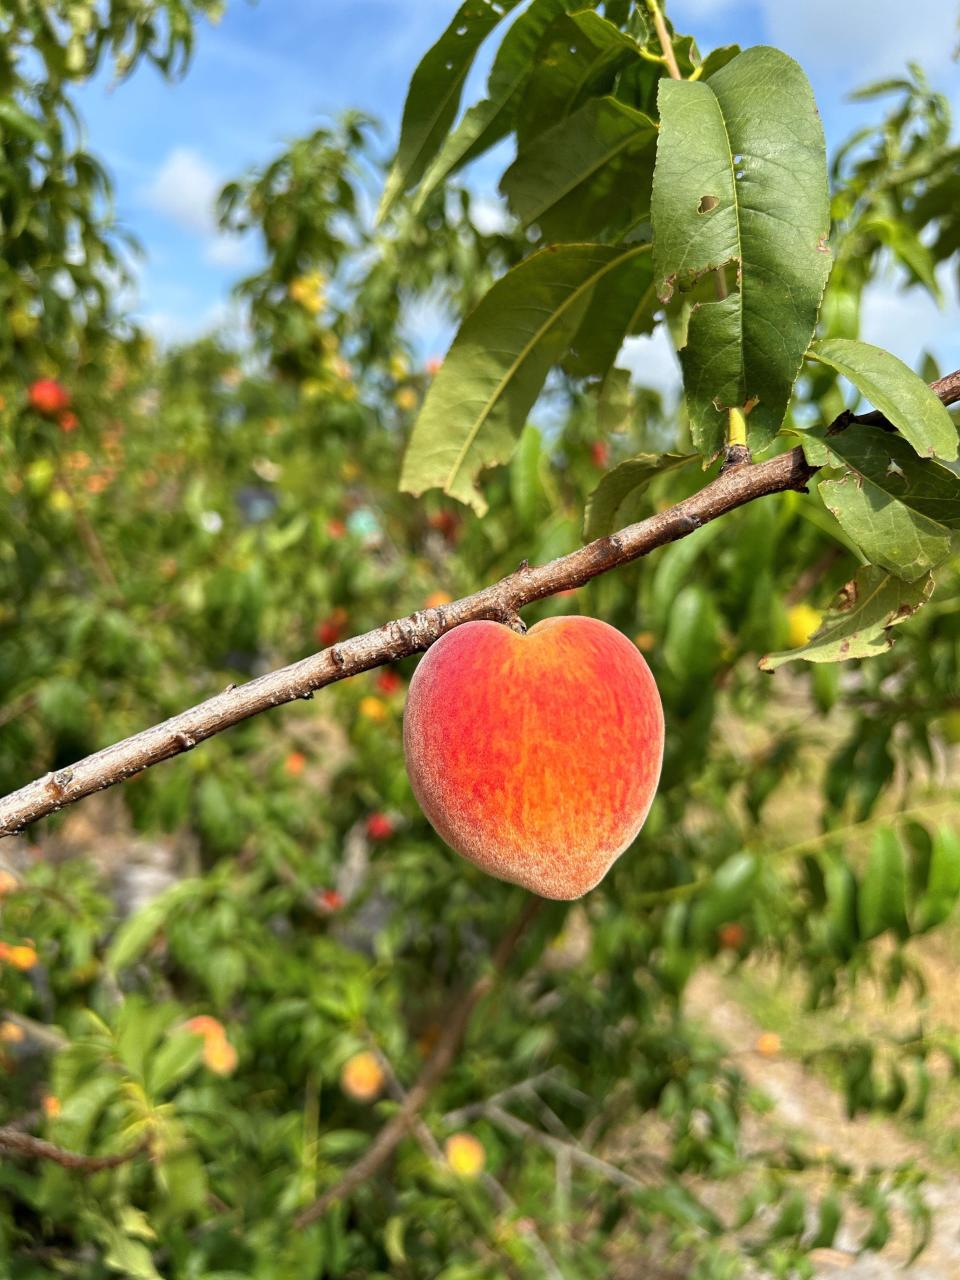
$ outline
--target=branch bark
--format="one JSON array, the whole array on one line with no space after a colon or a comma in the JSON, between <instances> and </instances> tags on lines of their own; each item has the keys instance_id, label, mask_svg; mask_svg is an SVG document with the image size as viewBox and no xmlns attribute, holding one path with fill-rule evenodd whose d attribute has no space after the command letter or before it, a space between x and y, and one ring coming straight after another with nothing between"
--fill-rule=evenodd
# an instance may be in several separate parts
<instances>
[{"instance_id":1,"label":"branch bark","mask_svg":"<svg viewBox=\"0 0 960 1280\"><path fill-rule=\"evenodd\" d=\"M54 1144L9 1126L0 1127L0 1153L5 1153L50 1161L68 1169L88 1174L115 1168L148 1151L150 1144L149 1139L145 1139L125 1152L103 1156L87 1156L60 1148Z\"/></svg>"},{"instance_id":2,"label":"branch bark","mask_svg":"<svg viewBox=\"0 0 960 1280\"><path fill-rule=\"evenodd\" d=\"M16 834L40 818L184 752L248 718L285 703L307 698L327 685L424 650L450 629L469 620L487 619L511 624L520 608L564 590L579 587L599 575L637 560L656 548L678 540L720 516L759 497L804 487L814 471L805 461L800 447L765 462L730 470L677 505L546 564L532 567L524 562L514 573L470 596L443 606L418 612L342 642L302 660L225 691L169 719L80 760L73 766L49 773L0 800L0 837Z\"/></svg>"},{"instance_id":3,"label":"branch bark","mask_svg":"<svg viewBox=\"0 0 960 1280\"><path fill-rule=\"evenodd\" d=\"M248 718L285 703L308 698L327 685L424 650L450 629L469 620L488 619L516 626L518 610L536 601L585 584L599 575L639 559L655 549L685 537L707 523L758 498L790 490L803 490L816 469L807 465L800 447L766 461L729 468L697 493L670 508L546 564L533 567L524 562L514 573L474 594L446 605L418 612L342 642L302 660L225 691L169 719L80 760L70 767L49 773L0 800L0 838L16 834L40 818L184 752ZM945 405L960 399L960 369L931 385Z\"/></svg>"},{"instance_id":4,"label":"branch bark","mask_svg":"<svg viewBox=\"0 0 960 1280\"><path fill-rule=\"evenodd\" d=\"M366 1152L346 1172L341 1180L300 1213L294 1221L295 1228L303 1229L321 1217L336 1202L344 1199L378 1172L416 1121L431 1092L453 1063L464 1037L475 1008L492 989L505 970L528 925L543 904L540 899L530 897L518 917L504 935L493 955L489 971L479 977L467 991L455 999L442 1020L442 1032L434 1049L398 1111L388 1120Z\"/></svg>"}]
</instances>

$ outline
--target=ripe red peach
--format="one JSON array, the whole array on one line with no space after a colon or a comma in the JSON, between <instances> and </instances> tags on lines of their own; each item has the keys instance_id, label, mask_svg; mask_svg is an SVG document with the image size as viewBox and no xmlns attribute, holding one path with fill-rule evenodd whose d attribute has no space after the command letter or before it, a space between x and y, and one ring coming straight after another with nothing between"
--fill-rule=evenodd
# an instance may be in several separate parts
<instances>
[{"instance_id":1,"label":"ripe red peach","mask_svg":"<svg viewBox=\"0 0 960 1280\"><path fill-rule=\"evenodd\" d=\"M446 844L493 876L522 885L543 897L572 901L594 887L639 833L659 782L664 740L663 712L655 681L642 655L624 635L604 622L587 617L563 616L540 621L524 635L491 621L468 622L447 633L429 649L411 680L404 720L404 745L411 786L428 819Z\"/></svg>"},{"instance_id":2,"label":"ripe red peach","mask_svg":"<svg viewBox=\"0 0 960 1280\"><path fill-rule=\"evenodd\" d=\"M61 383L55 379L47 378L42 378L34 381L28 387L27 396L29 407L46 416L53 417L70 408L70 394Z\"/></svg>"}]
</instances>

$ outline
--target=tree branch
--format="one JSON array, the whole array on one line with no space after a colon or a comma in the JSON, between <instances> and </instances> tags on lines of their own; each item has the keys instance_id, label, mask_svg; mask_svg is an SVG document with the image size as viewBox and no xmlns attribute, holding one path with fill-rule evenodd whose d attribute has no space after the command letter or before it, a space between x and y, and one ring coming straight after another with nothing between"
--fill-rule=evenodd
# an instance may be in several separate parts
<instances>
[{"instance_id":1,"label":"tree branch","mask_svg":"<svg viewBox=\"0 0 960 1280\"><path fill-rule=\"evenodd\" d=\"M231 684L225 691L169 719L80 760L73 766L47 774L0 800L0 837L16 834L40 818L181 753L248 718L283 704L306 698L327 685L424 650L450 629L469 620L488 619L516 625L518 610L536 601L585 584L596 576L635 561L655 549L685 537L703 525L755 499L790 490L803 490L816 469L806 464L801 447L797 447L767 461L728 469L697 493L670 508L546 564L533 567L524 562L514 573L470 596L393 621L237 687ZM931 385L945 405L960 399L960 370Z\"/></svg>"},{"instance_id":2,"label":"tree branch","mask_svg":"<svg viewBox=\"0 0 960 1280\"><path fill-rule=\"evenodd\" d=\"M682 538L712 520L761 496L803 487L815 470L807 465L799 447L766 462L729 471L678 505L539 567L524 564L507 577L460 601L418 612L342 642L302 660L225 691L161 723L80 760L71 767L51 772L0 800L0 836L15 834L40 818L185 751L244 720L280 705L311 697L317 689L426 649L446 632L466 621L481 619L511 622L519 609L536 601L586 583L598 575L636 560L656 548Z\"/></svg>"},{"instance_id":3,"label":"tree branch","mask_svg":"<svg viewBox=\"0 0 960 1280\"><path fill-rule=\"evenodd\" d=\"M0 1152L50 1161L68 1169L90 1174L114 1168L128 1162L149 1149L150 1139L146 1138L125 1152L102 1156L87 1156L66 1150L44 1140L9 1126L0 1127Z\"/></svg>"},{"instance_id":4,"label":"tree branch","mask_svg":"<svg viewBox=\"0 0 960 1280\"><path fill-rule=\"evenodd\" d=\"M413 1125L434 1087L450 1068L459 1049L476 1006L491 990L504 971L528 925L542 905L542 901L531 896L515 921L503 936L492 957L490 970L477 979L467 991L454 1000L441 1021L443 1029L433 1051L400 1107L383 1127L369 1148L346 1172L341 1180L300 1213L294 1221L295 1228L303 1229L322 1216L333 1203L345 1199L362 1184L378 1172Z\"/></svg>"}]
</instances>

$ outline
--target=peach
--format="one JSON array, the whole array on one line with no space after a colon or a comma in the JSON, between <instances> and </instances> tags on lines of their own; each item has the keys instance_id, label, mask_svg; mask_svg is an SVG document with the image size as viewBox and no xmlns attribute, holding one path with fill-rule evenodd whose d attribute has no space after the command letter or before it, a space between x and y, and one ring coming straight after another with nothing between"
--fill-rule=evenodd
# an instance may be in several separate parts
<instances>
[{"instance_id":1,"label":"peach","mask_svg":"<svg viewBox=\"0 0 960 1280\"><path fill-rule=\"evenodd\" d=\"M404 719L404 745L411 786L428 819L446 844L490 874L523 886L548 899L575 900L597 884L640 831L656 791L663 756L664 720L657 687L644 658L627 638L608 624L588 617L562 616L541 621L523 635L492 621L466 622L443 636L428 650L411 680Z\"/></svg>"},{"instance_id":2,"label":"peach","mask_svg":"<svg viewBox=\"0 0 960 1280\"><path fill-rule=\"evenodd\" d=\"M70 405L70 394L58 380L49 378L42 378L36 380L29 385L27 392L27 397L30 408L43 415L52 417L68 409Z\"/></svg>"}]
</instances>

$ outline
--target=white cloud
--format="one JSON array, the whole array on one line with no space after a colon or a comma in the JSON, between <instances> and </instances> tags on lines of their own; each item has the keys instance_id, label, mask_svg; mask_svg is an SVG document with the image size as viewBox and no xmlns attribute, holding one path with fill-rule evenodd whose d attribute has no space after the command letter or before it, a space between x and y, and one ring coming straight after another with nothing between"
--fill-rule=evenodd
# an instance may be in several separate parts
<instances>
[{"instance_id":1,"label":"white cloud","mask_svg":"<svg viewBox=\"0 0 960 1280\"><path fill-rule=\"evenodd\" d=\"M146 206L168 217L185 229L202 234L212 234L215 230L215 204L222 182L215 170L207 163L199 153L188 147L177 147L170 151L152 180L140 190L140 198Z\"/></svg>"},{"instance_id":2,"label":"white cloud","mask_svg":"<svg viewBox=\"0 0 960 1280\"><path fill-rule=\"evenodd\" d=\"M257 260L255 244L251 238L233 234L218 234L210 238L204 250L204 260L213 265L240 270L244 270L253 266Z\"/></svg>"},{"instance_id":3,"label":"white cloud","mask_svg":"<svg viewBox=\"0 0 960 1280\"><path fill-rule=\"evenodd\" d=\"M189 312L166 310L156 310L142 315L140 323L164 346L175 345L191 341L206 334L219 333L229 343L242 345L248 336L244 311L231 300L215 302L204 310Z\"/></svg>"},{"instance_id":4,"label":"white cloud","mask_svg":"<svg viewBox=\"0 0 960 1280\"><path fill-rule=\"evenodd\" d=\"M955 268L948 263L938 267L937 278L944 295L944 306L940 308L926 291L916 286L905 290L901 287L905 277L901 272L886 271L868 286L863 296L861 335L862 339L890 351L915 369L924 352L932 353L946 372L960 365L960 302Z\"/></svg>"},{"instance_id":5,"label":"white cloud","mask_svg":"<svg viewBox=\"0 0 960 1280\"><path fill-rule=\"evenodd\" d=\"M807 0L803 4L782 0L762 0L767 38L809 68L839 70L848 74L855 65L857 83L901 71L909 59L915 59L930 73L948 68L956 41L956 16L954 0L912 0L907 10L901 0Z\"/></svg>"},{"instance_id":6,"label":"white cloud","mask_svg":"<svg viewBox=\"0 0 960 1280\"><path fill-rule=\"evenodd\" d=\"M616 362L617 367L628 369L637 385L652 388L660 392L668 404L679 395L682 383L678 359L666 325L661 323L652 334L627 338Z\"/></svg>"},{"instance_id":7,"label":"white cloud","mask_svg":"<svg viewBox=\"0 0 960 1280\"><path fill-rule=\"evenodd\" d=\"M482 234L491 234L505 231L510 223L505 206L502 201L486 196L473 196L470 205L470 216L475 226Z\"/></svg>"}]
</instances>

